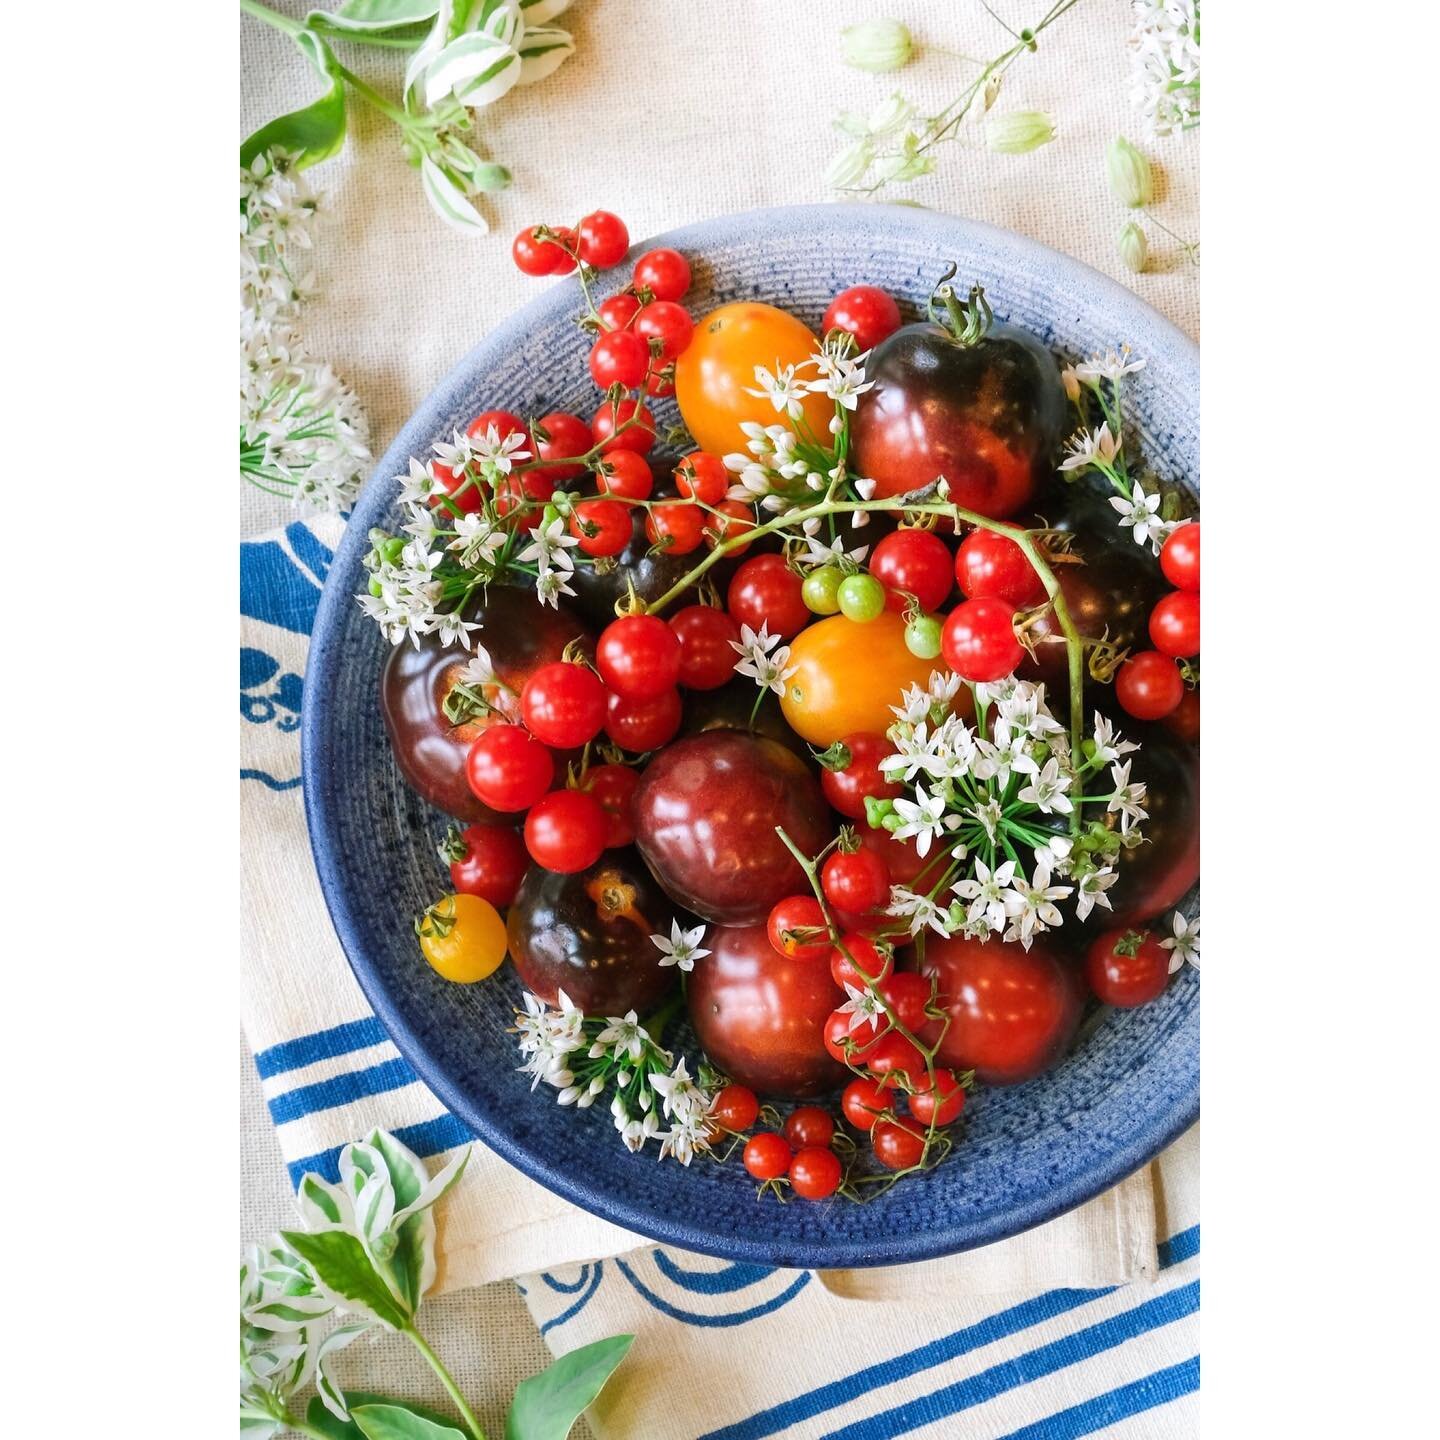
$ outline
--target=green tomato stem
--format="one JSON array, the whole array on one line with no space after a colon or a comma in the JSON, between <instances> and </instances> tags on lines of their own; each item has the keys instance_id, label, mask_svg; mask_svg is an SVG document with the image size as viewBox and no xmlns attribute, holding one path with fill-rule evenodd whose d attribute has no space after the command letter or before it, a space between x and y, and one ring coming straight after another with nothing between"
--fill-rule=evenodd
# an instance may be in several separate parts
<instances>
[{"instance_id":1,"label":"green tomato stem","mask_svg":"<svg viewBox=\"0 0 1440 1440\"><path fill-rule=\"evenodd\" d=\"M486 1440L484 1432L476 1416L441 1360L419 1331L411 1325L401 1330L418 1350L436 1374L459 1411L474 1440Z\"/></svg>"}]
</instances>

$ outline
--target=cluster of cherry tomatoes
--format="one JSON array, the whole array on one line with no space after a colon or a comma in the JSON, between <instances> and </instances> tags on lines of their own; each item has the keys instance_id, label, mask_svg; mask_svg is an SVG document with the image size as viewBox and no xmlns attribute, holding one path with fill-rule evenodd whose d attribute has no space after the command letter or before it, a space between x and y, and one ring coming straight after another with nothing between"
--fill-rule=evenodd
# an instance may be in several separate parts
<instances>
[{"instance_id":1,"label":"cluster of cherry tomatoes","mask_svg":"<svg viewBox=\"0 0 1440 1440\"><path fill-rule=\"evenodd\" d=\"M1125 711L1140 720L1160 720L1175 716L1185 706L1198 707L1198 695L1187 688L1176 661L1189 661L1200 654L1200 523L1194 522L1180 526L1165 540L1160 553L1160 568L1175 589L1161 598L1151 611L1148 628L1153 650L1139 652L1122 664L1115 677L1116 700ZM1191 722L1189 716L1181 718L1180 729L1187 730ZM1198 714L1192 722L1198 732Z\"/></svg>"}]
</instances>

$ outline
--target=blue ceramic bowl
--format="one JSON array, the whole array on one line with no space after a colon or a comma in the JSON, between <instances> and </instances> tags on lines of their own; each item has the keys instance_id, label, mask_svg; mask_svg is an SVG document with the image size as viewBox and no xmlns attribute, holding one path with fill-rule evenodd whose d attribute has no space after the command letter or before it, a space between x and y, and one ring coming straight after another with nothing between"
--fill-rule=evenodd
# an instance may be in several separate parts
<instances>
[{"instance_id":1,"label":"blue ceramic bowl","mask_svg":"<svg viewBox=\"0 0 1440 1440\"><path fill-rule=\"evenodd\" d=\"M795 1267L843 1267L916 1261L992 1242L1042 1223L1102 1192L1150 1159L1198 1117L1199 985L1188 966L1156 1004L1111 1014L1059 1068L1021 1087L982 1090L969 1108L963 1140L936 1172L895 1186L872 1203L757 1203L753 1184L738 1163L681 1165L624 1151L605 1107L560 1111L548 1086L531 1092L506 1029L522 989L510 966L482 984L462 988L440 979L418 956L409 920L440 892L445 879L433 852L445 822L407 790L391 758L376 699L385 643L351 598L366 584L361 564L371 526L394 524L394 477L481 409L592 411L596 403L572 283L557 283L482 341L445 379L401 432L360 499L326 583L310 649L303 726L304 795L317 867L336 930L363 989L400 1050L441 1100L506 1161L579 1206L656 1240L732 1259ZM1127 290L1071 259L1009 232L916 209L861 204L759 210L678 230L657 239L693 257L696 284L687 302L697 314L738 297L774 301L817 328L829 299L845 286L868 281L921 305L946 263L958 262L960 280L982 282L998 316L1029 327L1059 352L1074 356L1127 342L1148 361L1128 391L1147 458L1161 475L1198 485L1198 351L1193 343Z\"/></svg>"}]
</instances>

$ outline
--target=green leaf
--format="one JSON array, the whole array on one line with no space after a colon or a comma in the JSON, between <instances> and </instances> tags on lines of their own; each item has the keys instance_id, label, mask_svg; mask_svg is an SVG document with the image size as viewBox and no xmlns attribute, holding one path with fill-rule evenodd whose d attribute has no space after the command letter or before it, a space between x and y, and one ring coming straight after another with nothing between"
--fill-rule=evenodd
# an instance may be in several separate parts
<instances>
[{"instance_id":1,"label":"green leaf","mask_svg":"<svg viewBox=\"0 0 1440 1440\"><path fill-rule=\"evenodd\" d=\"M565 1440L579 1415L594 1401L633 1343L634 1335L625 1334L605 1339L579 1348L554 1361L544 1372L521 1383L517 1388L505 1421L505 1440Z\"/></svg>"},{"instance_id":2,"label":"green leaf","mask_svg":"<svg viewBox=\"0 0 1440 1440\"><path fill-rule=\"evenodd\" d=\"M365 1440L453 1440L467 1440L465 1432L449 1424L436 1423L403 1406L390 1403L352 1406L351 1414Z\"/></svg>"},{"instance_id":3,"label":"green leaf","mask_svg":"<svg viewBox=\"0 0 1440 1440\"><path fill-rule=\"evenodd\" d=\"M526 32L518 48L522 63L519 84L531 84L548 77L574 52L574 42L570 33L557 27L530 27Z\"/></svg>"},{"instance_id":4,"label":"green leaf","mask_svg":"<svg viewBox=\"0 0 1440 1440\"><path fill-rule=\"evenodd\" d=\"M345 87L332 54L322 39L311 31L302 30L295 35L296 44L322 77L331 81L330 89L311 105L278 117L256 131L243 142L240 149L240 164L247 168L258 154L280 147L294 155L296 168L305 168L334 156L343 146L346 133Z\"/></svg>"},{"instance_id":5,"label":"green leaf","mask_svg":"<svg viewBox=\"0 0 1440 1440\"><path fill-rule=\"evenodd\" d=\"M444 221L453 228L470 235L480 235L488 232L488 225L452 180L448 177L427 157L422 160L421 171L422 188L427 200ZM421 1221L429 1215L427 1211L425 1216L414 1216L406 1225Z\"/></svg>"},{"instance_id":6,"label":"green leaf","mask_svg":"<svg viewBox=\"0 0 1440 1440\"><path fill-rule=\"evenodd\" d=\"M373 1267L360 1240L342 1229L314 1233L282 1231L284 1241L311 1266L322 1285L343 1299L361 1308L395 1329L404 1328L410 1317Z\"/></svg>"},{"instance_id":7,"label":"green leaf","mask_svg":"<svg viewBox=\"0 0 1440 1440\"><path fill-rule=\"evenodd\" d=\"M413 1312L419 1307L421 1298L434 1280L435 1223L427 1208L407 1217L403 1212L421 1199L429 1181L428 1172L420 1158L387 1132L377 1129L368 1136L365 1143L377 1153L389 1174L399 1223L394 1223L397 1242L395 1251L389 1262L391 1273Z\"/></svg>"},{"instance_id":8,"label":"green leaf","mask_svg":"<svg viewBox=\"0 0 1440 1440\"><path fill-rule=\"evenodd\" d=\"M439 0L346 0L334 12L311 10L306 23L319 22L333 29L361 33L379 33L431 20L440 9Z\"/></svg>"},{"instance_id":9,"label":"green leaf","mask_svg":"<svg viewBox=\"0 0 1440 1440\"><path fill-rule=\"evenodd\" d=\"M406 1410L436 1426L438 1434L444 1435L453 1424L446 1416L421 1404L398 1401L375 1393L350 1390L346 1398L352 1410L359 1407L384 1407ZM328 1410L318 1395L310 1400L306 1415L307 1424L331 1440L364 1440L364 1433L354 1421L341 1421Z\"/></svg>"}]
</instances>

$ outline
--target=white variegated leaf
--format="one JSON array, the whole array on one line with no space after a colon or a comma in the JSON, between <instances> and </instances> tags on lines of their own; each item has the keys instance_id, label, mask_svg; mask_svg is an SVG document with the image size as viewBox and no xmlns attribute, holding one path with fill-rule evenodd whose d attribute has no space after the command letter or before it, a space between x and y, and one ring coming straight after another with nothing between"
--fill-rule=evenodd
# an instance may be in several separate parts
<instances>
[{"instance_id":1,"label":"white variegated leaf","mask_svg":"<svg viewBox=\"0 0 1440 1440\"><path fill-rule=\"evenodd\" d=\"M318 1294L275 1296L245 1309L242 1314L246 1322L258 1328L282 1333L294 1331L329 1313L335 1307L330 1299Z\"/></svg>"},{"instance_id":2,"label":"white variegated leaf","mask_svg":"<svg viewBox=\"0 0 1440 1440\"><path fill-rule=\"evenodd\" d=\"M395 1193L388 1173L383 1170L368 1176L355 1202L356 1221L362 1237L369 1247L388 1230L395 1208Z\"/></svg>"},{"instance_id":3,"label":"white variegated leaf","mask_svg":"<svg viewBox=\"0 0 1440 1440\"><path fill-rule=\"evenodd\" d=\"M420 85L430 64L443 49L450 37L450 28L453 17L453 0L442 0L436 18L435 24L420 47L413 54L407 66L404 82L404 93L408 99L413 91Z\"/></svg>"},{"instance_id":4,"label":"white variegated leaf","mask_svg":"<svg viewBox=\"0 0 1440 1440\"><path fill-rule=\"evenodd\" d=\"M427 1168L419 1156L388 1132L376 1128L366 1138L364 1143L373 1154L375 1164L385 1168L389 1175L399 1204L403 1206L420 1193L429 1178Z\"/></svg>"},{"instance_id":5,"label":"white variegated leaf","mask_svg":"<svg viewBox=\"0 0 1440 1440\"><path fill-rule=\"evenodd\" d=\"M315 1379L317 1391L326 1407L343 1423L350 1419L342 1390L327 1368L327 1357L342 1349L374 1327L373 1322L367 1320L347 1323L334 1329L326 1336L317 1349Z\"/></svg>"},{"instance_id":6,"label":"white variegated leaf","mask_svg":"<svg viewBox=\"0 0 1440 1440\"><path fill-rule=\"evenodd\" d=\"M427 200L442 219L453 228L473 236L487 233L489 227L485 221L448 177L430 159L424 158L421 165L421 184Z\"/></svg>"},{"instance_id":7,"label":"white variegated leaf","mask_svg":"<svg viewBox=\"0 0 1440 1440\"><path fill-rule=\"evenodd\" d=\"M305 1174L297 1193L297 1205L307 1230L316 1231L344 1226L349 1212L348 1199L340 1188L313 1174Z\"/></svg>"},{"instance_id":8,"label":"white variegated leaf","mask_svg":"<svg viewBox=\"0 0 1440 1440\"><path fill-rule=\"evenodd\" d=\"M439 6L439 0L348 0L334 11L311 11L309 18L322 17L325 24L332 28L362 34L379 32L428 20L435 15Z\"/></svg>"},{"instance_id":9,"label":"white variegated leaf","mask_svg":"<svg viewBox=\"0 0 1440 1440\"><path fill-rule=\"evenodd\" d=\"M569 9L572 0L519 0L527 27L543 26Z\"/></svg>"},{"instance_id":10,"label":"white variegated leaf","mask_svg":"<svg viewBox=\"0 0 1440 1440\"><path fill-rule=\"evenodd\" d=\"M466 1149L452 1159L434 1176L427 1181L417 1198L395 1213L391 1224L396 1230L413 1215L430 1209L459 1181L470 1158L470 1148Z\"/></svg>"},{"instance_id":11,"label":"white variegated leaf","mask_svg":"<svg viewBox=\"0 0 1440 1440\"><path fill-rule=\"evenodd\" d=\"M507 45L513 46L515 40L522 32L525 25L519 0L479 0L467 29L488 33Z\"/></svg>"},{"instance_id":12,"label":"white variegated leaf","mask_svg":"<svg viewBox=\"0 0 1440 1440\"><path fill-rule=\"evenodd\" d=\"M243 1440L268 1440L279 1433L281 1426L279 1422L265 1419L242 1417L239 1422L239 1433Z\"/></svg>"},{"instance_id":13,"label":"white variegated leaf","mask_svg":"<svg viewBox=\"0 0 1440 1440\"><path fill-rule=\"evenodd\" d=\"M555 72L574 51L573 37L566 31L557 27L536 27L527 29L519 47L521 69L518 83L531 84L543 79Z\"/></svg>"},{"instance_id":14,"label":"white variegated leaf","mask_svg":"<svg viewBox=\"0 0 1440 1440\"><path fill-rule=\"evenodd\" d=\"M482 108L503 97L518 81L521 68L521 57L512 47L483 32L473 32L453 41L432 61L425 74L424 93L426 104L431 107L450 94L467 107Z\"/></svg>"},{"instance_id":15,"label":"white variegated leaf","mask_svg":"<svg viewBox=\"0 0 1440 1440\"><path fill-rule=\"evenodd\" d=\"M353 1142L342 1149L338 1164L341 1186L353 1207L357 1198L371 1177L378 1173L389 1178L383 1155L367 1142Z\"/></svg>"}]
</instances>

